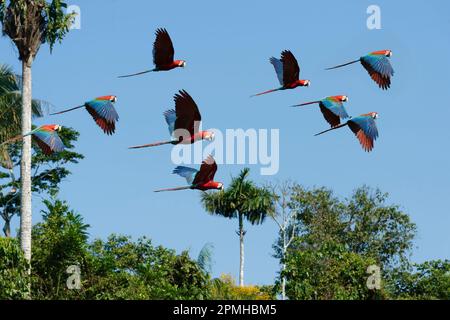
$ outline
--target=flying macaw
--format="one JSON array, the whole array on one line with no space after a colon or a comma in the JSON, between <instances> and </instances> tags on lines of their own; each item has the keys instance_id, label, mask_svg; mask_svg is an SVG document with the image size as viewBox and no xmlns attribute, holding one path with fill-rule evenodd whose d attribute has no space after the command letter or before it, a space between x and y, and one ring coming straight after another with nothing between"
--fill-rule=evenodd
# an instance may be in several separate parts
<instances>
[{"instance_id":1,"label":"flying macaw","mask_svg":"<svg viewBox=\"0 0 450 320\"><path fill-rule=\"evenodd\" d=\"M45 125L38 127L26 134L15 137L5 141L2 145L14 142L22 139L27 136L32 136L33 141L36 142L44 154L48 156L56 153L64 151L65 147L57 132L63 128L59 125L52 125Z\"/></svg>"},{"instance_id":2,"label":"flying macaw","mask_svg":"<svg viewBox=\"0 0 450 320\"><path fill-rule=\"evenodd\" d=\"M320 109L326 121L333 127L340 125L340 118L345 119L349 118L349 117L344 107L343 103L348 101L348 97L344 95L338 96L331 96L326 98L319 101L316 101L295 105L291 107L297 107L315 104L319 104Z\"/></svg>"},{"instance_id":3,"label":"flying macaw","mask_svg":"<svg viewBox=\"0 0 450 320\"><path fill-rule=\"evenodd\" d=\"M128 75L120 76L118 78L123 78L135 76L144 74L152 72L163 71L168 71L180 67L186 67L186 61L182 60L174 60L174 49L172 41L166 29L162 28L157 29L155 34L156 38L153 45L153 61L156 68L149 70Z\"/></svg>"},{"instance_id":4,"label":"flying macaw","mask_svg":"<svg viewBox=\"0 0 450 320\"><path fill-rule=\"evenodd\" d=\"M201 140L205 140L210 141L214 140L214 132L208 130L204 131L199 130L201 119L201 115L197 106L197 105L191 96L184 90L180 90L174 97L175 105L175 109L168 110L163 114L168 125L169 132L171 136L171 140L138 146L130 147L130 149L135 149L153 147L168 144L176 145L179 144L191 144Z\"/></svg>"},{"instance_id":5,"label":"flying macaw","mask_svg":"<svg viewBox=\"0 0 450 320\"><path fill-rule=\"evenodd\" d=\"M223 183L214 181L214 177L217 170L217 165L213 157L210 155L202 163L200 170L197 170L189 167L179 166L174 169L173 173L185 178L189 186L174 188L158 190L154 192L175 191L191 189L204 191L211 190L223 190L224 188Z\"/></svg>"},{"instance_id":6,"label":"flying macaw","mask_svg":"<svg viewBox=\"0 0 450 320\"><path fill-rule=\"evenodd\" d=\"M386 90L390 88L391 82L391 78L394 74L394 70L391 64L389 59L392 55L392 50L382 50L380 51L376 51L364 56L357 60L330 68L325 70L330 70L335 69L356 63L360 61L363 66L368 72L372 79L378 84L381 89Z\"/></svg>"},{"instance_id":7,"label":"flying macaw","mask_svg":"<svg viewBox=\"0 0 450 320\"><path fill-rule=\"evenodd\" d=\"M358 139L361 145L365 151L370 152L374 147L374 142L378 137L378 130L375 121L378 117L378 113L374 112L371 112L351 119L344 123L322 132L315 135L317 136L336 129L346 126L348 126Z\"/></svg>"},{"instance_id":8,"label":"flying macaw","mask_svg":"<svg viewBox=\"0 0 450 320\"><path fill-rule=\"evenodd\" d=\"M279 81L282 87L275 89L266 91L252 96L252 97L261 95L281 90L294 89L299 86L303 87L306 86L306 87L310 86L310 80L299 80L300 68L296 59L292 52L288 50L284 50L281 54L281 59L278 59L272 56L269 60L272 65L273 65Z\"/></svg>"},{"instance_id":9,"label":"flying macaw","mask_svg":"<svg viewBox=\"0 0 450 320\"><path fill-rule=\"evenodd\" d=\"M99 97L84 104L76 107L59 112L51 114L52 115L56 115L61 114L78 109L82 108L86 108L86 109L100 128L108 135L112 135L115 131L115 123L119 120L119 116L114 107L114 104L117 100L117 96L112 95L105 96Z\"/></svg>"}]
</instances>

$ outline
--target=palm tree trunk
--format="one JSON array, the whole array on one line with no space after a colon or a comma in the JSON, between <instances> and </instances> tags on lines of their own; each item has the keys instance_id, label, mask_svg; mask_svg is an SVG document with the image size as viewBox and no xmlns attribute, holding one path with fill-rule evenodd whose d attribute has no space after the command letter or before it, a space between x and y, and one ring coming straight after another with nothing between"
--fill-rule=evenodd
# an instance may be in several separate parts
<instances>
[{"instance_id":1,"label":"palm tree trunk","mask_svg":"<svg viewBox=\"0 0 450 320\"><path fill-rule=\"evenodd\" d=\"M31 136L27 136L23 140L21 163L21 208L20 233L21 247L24 253L25 258L29 263L31 260L31 230L32 226L31 187ZM31 73L32 57L26 61L22 61L22 134L25 134L31 131L32 99L32 71ZM30 267L27 271L31 272Z\"/></svg>"},{"instance_id":2,"label":"palm tree trunk","mask_svg":"<svg viewBox=\"0 0 450 320\"><path fill-rule=\"evenodd\" d=\"M240 248L240 265L239 280L239 284L242 288L244 285L244 236L245 234L243 226L243 215L239 213L239 228Z\"/></svg>"}]
</instances>

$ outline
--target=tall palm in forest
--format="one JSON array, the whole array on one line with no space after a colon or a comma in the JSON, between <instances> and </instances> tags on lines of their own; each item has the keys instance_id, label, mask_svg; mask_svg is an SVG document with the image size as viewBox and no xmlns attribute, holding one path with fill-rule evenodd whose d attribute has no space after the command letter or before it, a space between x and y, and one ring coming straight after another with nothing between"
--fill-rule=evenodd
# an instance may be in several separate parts
<instances>
[{"instance_id":1,"label":"tall palm in forest","mask_svg":"<svg viewBox=\"0 0 450 320\"><path fill-rule=\"evenodd\" d=\"M244 239L246 232L244 229L244 219L254 225L258 225L264 222L267 215L273 211L274 207L274 201L273 194L267 189L256 186L252 181L247 179L250 171L247 167L237 177L233 178L231 183L228 188L221 192L211 193L202 193L202 202L205 208L209 213L221 216L226 218L233 219L237 218L239 223L239 229L237 233L239 237L240 245L240 258L239 281L239 286L244 286Z\"/></svg>"},{"instance_id":2,"label":"tall palm in forest","mask_svg":"<svg viewBox=\"0 0 450 320\"><path fill-rule=\"evenodd\" d=\"M67 5L60 0L53 0L49 2L45 0L0 0L0 18L3 34L9 37L17 48L19 59L22 63L22 102L21 133L25 134L32 130L32 64L42 44L48 42L51 51L56 41L60 42L68 32L73 18L72 14L66 15L64 11ZM20 237L22 250L27 261L31 261L31 236L32 218L31 195L31 135L23 139L21 162L21 184L20 188L21 204Z\"/></svg>"},{"instance_id":3,"label":"tall palm in forest","mask_svg":"<svg viewBox=\"0 0 450 320\"><path fill-rule=\"evenodd\" d=\"M21 110L22 106L21 83L20 77L15 74L9 66L4 65L0 65L0 144L12 137L19 135L21 131ZM2 145L0 148L0 167L8 170L12 186L16 181L13 169L14 164L12 162L9 154L7 145ZM32 102L32 116L37 117L42 116L44 103L42 101L34 100ZM10 235L10 227L9 215L5 214L5 212L0 212L0 213L5 221L4 233L8 236Z\"/></svg>"}]
</instances>

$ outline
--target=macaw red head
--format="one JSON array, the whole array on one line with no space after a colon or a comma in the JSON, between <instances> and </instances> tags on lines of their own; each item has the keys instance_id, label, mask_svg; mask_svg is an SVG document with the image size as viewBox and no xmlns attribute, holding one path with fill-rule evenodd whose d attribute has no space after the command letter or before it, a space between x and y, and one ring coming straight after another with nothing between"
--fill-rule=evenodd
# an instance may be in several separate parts
<instances>
[{"instance_id":1,"label":"macaw red head","mask_svg":"<svg viewBox=\"0 0 450 320\"><path fill-rule=\"evenodd\" d=\"M393 53L392 52L391 50L379 50L381 51L376 51L371 54L376 55L385 55L387 57L391 57Z\"/></svg>"},{"instance_id":2,"label":"macaw red head","mask_svg":"<svg viewBox=\"0 0 450 320\"><path fill-rule=\"evenodd\" d=\"M300 86L307 87L309 87L311 83L310 80L299 80L298 82Z\"/></svg>"},{"instance_id":3,"label":"macaw red head","mask_svg":"<svg viewBox=\"0 0 450 320\"><path fill-rule=\"evenodd\" d=\"M378 119L379 116L377 112L371 112L363 115L364 116L369 116L373 118L374 119Z\"/></svg>"},{"instance_id":4,"label":"macaw red head","mask_svg":"<svg viewBox=\"0 0 450 320\"><path fill-rule=\"evenodd\" d=\"M348 96L344 95L339 95L341 96L337 96L331 97L340 102L348 102L349 99Z\"/></svg>"},{"instance_id":5,"label":"macaw red head","mask_svg":"<svg viewBox=\"0 0 450 320\"><path fill-rule=\"evenodd\" d=\"M117 96L113 95L109 95L105 96L102 96L95 99L98 100L108 100L112 102L113 103L117 102Z\"/></svg>"},{"instance_id":6,"label":"macaw red head","mask_svg":"<svg viewBox=\"0 0 450 320\"><path fill-rule=\"evenodd\" d=\"M54 124L50 125L46 125L42 127L49 129L47 130L57 131L61 131L62 128L63 127L57 124Z\"/></svg>"},{"instance_id":7,"label":"macaw red head","mask_svg":"<svg viewBox=\"0 0 450 320\"><path fill-rule=\"evenodd\" d=\"M186 61L182 60L177 60L176 59L175 64L179 67L185 68L186 66Z\"/></svg>"},{"instance_id":8,"label":"macaw red head","mask_svg":"<svg viewBox=\"0 0 450 320\"><path fill-rule=\"evenodd\" d=\"M224 190L224 186L223 183L219 183L221 182L217 183L217 190L219 190L223 191Z\"/></svg>"},{"instance_id":9,"label":"macaw red head","mask_svg":"<svg viewBox=\"0 0 450 320\"><path fill-rule=\"evenodd\" d=\"M202 134L202 139L209 141L213 141L215 137L215 136L214 132L210 131L203 131Z\"/></svg>"}]
</instances>

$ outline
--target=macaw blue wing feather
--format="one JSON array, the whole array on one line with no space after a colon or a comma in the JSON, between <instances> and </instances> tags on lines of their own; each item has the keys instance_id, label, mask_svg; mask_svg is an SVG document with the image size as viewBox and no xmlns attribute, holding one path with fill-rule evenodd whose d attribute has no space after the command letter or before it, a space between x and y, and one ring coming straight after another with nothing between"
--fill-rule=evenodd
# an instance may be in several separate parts
<instances>
[{"instance_id":1,"label":"macaw blue wing feather","mask_svg":"<svg viewBox=\"0 0 450 320\"><path fill-rule=\"evenodd\" d=\"M86 109L92 117L97 124L106 134L111 135L115 132L115 124L119 119L118 114L114 107L114 104L110 100L96 99L85 103Z\"/></svg>"},{"instance_id":2,"label":"macaw blue wing feather","mask_svg":"<svg viewBox=\"0 0 450 320\"><path fill-rule=\"evenodd\" d=\"M274 67L279 81L282 86L284 84L283 75L283 65L282 61L274 57L271 57L269 61Z\"/></svg>"},{"instance_id":3,"label":"macaw blue wing feather","mask_svg":"<svg viewBox=\"0 0 450 320\"><path fill-rule=\"evenodd\" d=\"M384 77L390 77L394 75L394 71L389 59L384 55L368 55L361 58L364 61L369 65L370 65L373 70L379 73Z\"/></svg>"},{"instance_id":4,"label":"macaw blue wing feather","mask_svg":"<svg viewBox=\"0 0 450 320\"><path fill-rule=\"evenodd\" d=\"M90 107L91 108L102 118L111 123L115 122L119 120L119 116L112 102L108 100L93 100L86 103L86 107Z\"/></svg>"},{"instance_id":5,"label":"macaw blue wing feather","mask_svg":"<svg viewBox=\"0 0 450 320\"><path fill-rule=\"evenodd\" d=\"M344 106L342 102L330 98L326 98L321 101L323 105L337 116L343 119L349 118L349 115L348 115Z\"/></svg>"},{"instance_id":6,"label":"macaw blue wing feather","mask_svg":"<svg viewBox=\"0 0 450 320\"><path fill-rule=\"evenodd\" d=\"M374 142L378 137L378 132L375 121L371 116L367 115L363 115L352 119L348 121L348 125L359 141L364 150L368 152L372 151L374 147Z\"/></svg>"},{"instance_id":7,"label":"macaw blue wing feather","mask_svg":"<svg viewBox=\"0 0 450 320\"><path fill-rule=\"evenodd\" d=\"M377 127L374 119L370 116L358 116L348 121L352 122L358 125L359 128L371 139L375 140L377 139L379 135Z\"/></svg>"},{"instance_id":8,"label":"macaw blue wing feather","mask_svg":"<svg viewBox=\"0 0 450 320\"><path fill-rule=\"evenodd\" d=\"M32 135L45 154L50 154L53 152L60 152L64 151L65 147L62 141L56 132L48 130L42 128L38 128L33 131Z\"/></svg>"},{"instance_id":9,"label":"macaw blue wing feather","mask_svg":"<svg viewBox=\"0 0 450 320\"><path fill-rule=\"evenodd\" d=\"M191 186L198 172L198 170L193 168L181 166L177 166L173 171L173 174L176 174L180 176L185 178L187 181Z\"/></svg>"},{"instance_id":10,"label":"macaw blue wing feather","mask_svg":"<svg viewBox=\"0 0 450 320\"><path fill-rule=\"evenodd\" d=\"M176 113L177 112L173 109L171 109L166 111L165 110L164 115L165 119L168 126L169 132L172 137L175 129L175 123L177 118Z\"/></svg>"}]
</instances>

